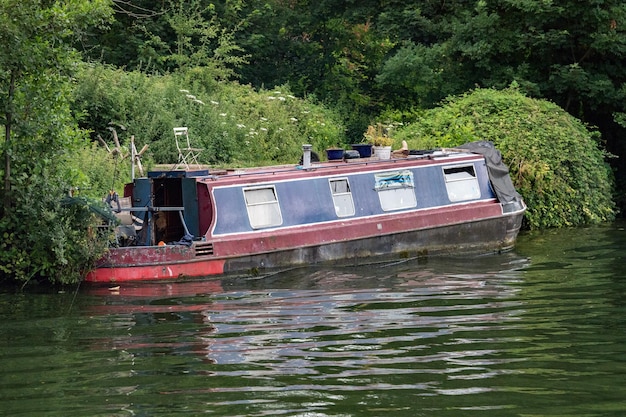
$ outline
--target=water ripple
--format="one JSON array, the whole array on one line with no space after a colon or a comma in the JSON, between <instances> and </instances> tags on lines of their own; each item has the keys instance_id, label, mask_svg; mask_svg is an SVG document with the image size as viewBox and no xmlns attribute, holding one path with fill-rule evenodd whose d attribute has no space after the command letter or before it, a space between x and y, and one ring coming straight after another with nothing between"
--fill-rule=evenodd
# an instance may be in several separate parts
<instances>
[{"instance_id":1,"label":"water ripple","mask_svg":"<svg viewBox=\"0 0 626 417\"><path fill-rule=\"evenodd\" d=\"M533 268L528 259L513 254L473 259L471 263L461 259L430 260L426 265L411 263L362 268L305 268L255 279L233 278L220 281L193 281L168 284L85 288L75 299L71 294L24 298L0 311L5 316L0 347L0 406L7 415L92 416L161 416L186 415L255 416L421 416L615 415L626 406L622 380L626 372L623 350L625 341L624 287L607 268L589 277L588 257L602 258L586 245L582 264L569 258L558 264L538 261ZM31 317L26 313L38 304L46 306Z\"/></svg>"}]
</instances>

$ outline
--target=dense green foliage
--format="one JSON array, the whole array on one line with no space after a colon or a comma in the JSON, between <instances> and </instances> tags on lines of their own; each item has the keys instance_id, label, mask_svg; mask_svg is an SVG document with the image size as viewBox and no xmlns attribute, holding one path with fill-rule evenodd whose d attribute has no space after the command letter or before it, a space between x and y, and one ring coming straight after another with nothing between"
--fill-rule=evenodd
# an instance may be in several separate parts
<instances>
[{"instance_id":1,"label":"dense green foliage","mask_svg":"<svg viewBox=\"0 0 626 417\"><path fill-rule=\"evenodd\" d=\"M591 3L572 0L535 2L526 0L393 2L372 0L338 2L293 0L239 0L215 3L208 0L173 0L166 3L134 0L118 4L116 18L111 31L93 32L90 40L80 45L84 52L93 59L132 69L161 73L179 69L195 55L195 64L213 68L220 63L213 54L195 52L205 49L221 52L224 77L236 77L241 83L268 89L287 84L295 96L313 95L341 113L349 140L358 140L367 126L383 111L410 116L421 109L433 107L447 96L461 94L473 88L504 88L514 81L527 96L548 99L589 125L597 126L609 151L619 156L626 155L625 126L614 116L625 113L626 105L626 67L622 63L626 57L626 3L620 0L598 0ZM626 206L626 158L615 158L610 161L616 169L619 201ZM189 26L175 25L182 4L188 9ZM201 29L210 32L213 36L200 36ZM219 32L227 47L221 48ZM187 59L170 59L186 54Z\"/></svg>"},{"instance_id":2,"label":"dense green foliage","mask_svg":"<svg viewBox=\"0 0 626 417\"><path fill-rule=\"evenodd\" d=\"M0 5L0 121L4 127L2 147L5 163L2 171L3 181L2 193L3 201L0 225L0 274L18 280L27 281L34 277L46 276L50 281L74 282L80 279L85 269L103 253L105 242L95 239L95 234L89 232L96 221L86 202L68 205L62 203L70 188L72 152L84 145L85 135L78 129L70 110L71 85L69 76L78 59L70 43L83 29L107 18L110 10L105 1L76 1L69 3L53 3L37 1L16 1L2 0Z\"/></svg>"},{"instance_id":3,"label":"dense green foliage","mask_svg":"<svg viewBox=\"0 0 626 417\"><path fill-rule=\"evenodd\" d=\"M81 124L105 138L110 138L109 127L114 126L123 143L127 144L130 135L134 135L138 148L148 143L152 160L159 164L176 164L178 157L172 127L188 126L193 145L204 149L198 162L214 165L265 165L273 163L297 163L302 153L302 144L311 143L315 150L322 151L333 144L345 142L344 129L339 117L327 108L310 100L295 98L286 86L270 90L258 90L232 82L220 82L206 76L211 73L202 67L181 73L148 76L137 71L128 72L90 64L79 73L75 92L75 108L83 114Z\"/></svg>"},{"instance_id":4,"label":"dense green foliage","mask_svg":"<svg viewBox=\"0 0 626 417\"><path fill-rule=\"evenodd\" d=\"M620 0L597 0L590 3L573 0L549 1L507 0L394 2L375 0L350 1L264 0L213 2L206 0L174 0L166 2L136 1L118 3L116 18L111 31L97 33L80 47L91 57L122 67L162 73L178 68L180 61L167 58L179 54L183 43L189 52L204 48L221 52L219 36L200 36L199 28L227 36L229 48L222 54L233 60L228 73L256 87L270 88L288 83L296 96L313 93L341 109L349 125L352 138L358 138L372 116L384 108L407 110L415 106L431 107L448 95L462 93L477 86L503 88L515 80L526 94L550 99L577 117L606 129L613 129L612 113L624 111L626 102L626 69L622 64L626 54L626 3ZM187 9L189 24L183 28L174 22L182 9ZM203 65L213 66L214 58L210 53L202 53Z\"/></svg>"},{"instance_id":5,"label":"dense green foliage","mask_svg":"<svg viewBox=\"0 0 626 417\"><path fill-rule=\"evenodd\" d=\"M109 187L119 188L129 177L129 158L107 153L95 138L102 137L111 147L113 127L126 150L132 135L138 147L149 145L144 164L173 164L177 159L172 127L189 126L193 144L204 149L200 161L215 166L293 163L299 159L302 143L311 143L320 154L327 147L361 140L368 125L387 120L412 124L395 138L407 138L412 147L446 146L477 139L493 139L511 164L514 177L529 206L527 225L532 228L581 224L612 219L611 182L601 145L621 158L609 159L617 173L618 201L626 204L626 116L626 3L620 0L597 0L592 2L507 0L394 2L382 1L230 0L222 3L205 0L106 0L84 1L0 0L0 122L3 126L3 166L0 272L19 281L41 276L60 282L74 282L101 252L92 227L98 223L85 199L62 204L69 188L80 189L81 196L99 199ZM514 81L519 89L499 93L491 88L504 89ZM461 95L477 88L473 93L448 100L434 110L445 97Z\"/></svg>"},{"instance_id":6,"label":"dense green foliage","mask_svg":"<svg viewBox=\"0 0 626 417\"><path fill-rule=\"evenodd\" d=\"M492 141L501 152L517 188L524 198L528 206L525 222L531 228L574 226L611 220L614 215L614 205L612 199L612 173L605 161L606 154L599 145L597 132L591 132L579 121L554 104L546 101L528 98L515 89L500 91L488 89L478 89L461 96L448 99L442 106L424 112L418 121L400 130L397 135L396 140L406 140L411 148L426 149L438 147L451 148L467 142L482 140Z\"/></svg>"}]
</instances>

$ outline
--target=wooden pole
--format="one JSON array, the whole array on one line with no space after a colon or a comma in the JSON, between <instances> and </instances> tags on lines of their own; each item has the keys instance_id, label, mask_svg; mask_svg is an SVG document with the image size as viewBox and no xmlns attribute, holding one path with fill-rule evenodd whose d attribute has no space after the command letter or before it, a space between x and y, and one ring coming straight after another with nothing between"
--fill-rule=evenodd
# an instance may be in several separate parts
<instances>
[{"instance_id":1,"label":"wooden pole","mask_svg":"<svg viewBox=\"0 0 626 417\"><path fill-rule=\"evenodd\" d=\"M134 135L132 135L131 138L131 144L130 148L131 156L131 181L135 182L134 181L135 177L135 167L136 153L137 155L136 148L134 142Z\"/></svg>"}]
</instances>

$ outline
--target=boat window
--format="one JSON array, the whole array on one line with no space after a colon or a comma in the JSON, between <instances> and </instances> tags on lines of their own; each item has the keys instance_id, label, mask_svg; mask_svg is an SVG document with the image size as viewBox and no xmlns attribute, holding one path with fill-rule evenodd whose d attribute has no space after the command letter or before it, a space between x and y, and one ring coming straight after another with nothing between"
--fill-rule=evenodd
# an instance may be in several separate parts
<instances>
[{"instance_id":1,"label":"boat window","mask_svg":"<svg viewBox=\"0 0 626 417\"><path fill-rule=\"evenodd\" d=\"M451 202L456 202L476 199L480 198L480 188L473 165L466 165L462 166L444 167L443 170L448 196Z\"/></svg>"},{"instance_id":2,"label":"boat window","mask_svg":"<svg viewBox=\"0 0 626 417\"><path fill-rule=\"evenodd\" d=\"M278 202L275 187L269 187L250 189L244 189L244 193L247 210L251 226L256 229L261 228L282 225L282 217Z\"/></svg>"},{"instance_id":3,"label":"boat window","mask_svg":"<svg viewBox=\"0 0 626 417\"><path fill-rule=\"evenodd\" d=\"M333 199L335 210L338 217L343 217L355 215L355 210L352 195L350 189L349 183L347 178L343 178L339 179L331 179L329 182Z\"/></svg>"},{"instance_id":4,"label":"boat window","mask_svg":"<svg viewBox=\"0 0 626 417\"><path fill-rule=\"evenodd\" d=\"M382 209L386 211L415 207L417 205L414 187L413 173L408 170L402 170L376 174L375 177L375 188L378 193Z\"/></svg>"}]
</instances>

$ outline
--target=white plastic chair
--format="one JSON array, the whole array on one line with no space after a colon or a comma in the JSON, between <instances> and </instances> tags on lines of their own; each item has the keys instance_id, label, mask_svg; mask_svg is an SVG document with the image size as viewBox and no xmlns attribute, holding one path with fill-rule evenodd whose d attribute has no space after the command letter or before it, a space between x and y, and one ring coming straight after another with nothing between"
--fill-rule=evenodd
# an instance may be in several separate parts
<instances>
[{"instance_id":1,"label":"white plastic chair","mask_svg":"<svg viewBox=\"0 0 626 417\"><path fill-rule=\"evenodd\" d=\"M177 165L175 166L174 170L176 170L183 167L188 170L190 165L199 165L197 159L202 150L201 148L195 148L191 146L187 127L177 127L173 129L177 148L179 153Z\"/></svg>"}]
</instances>

